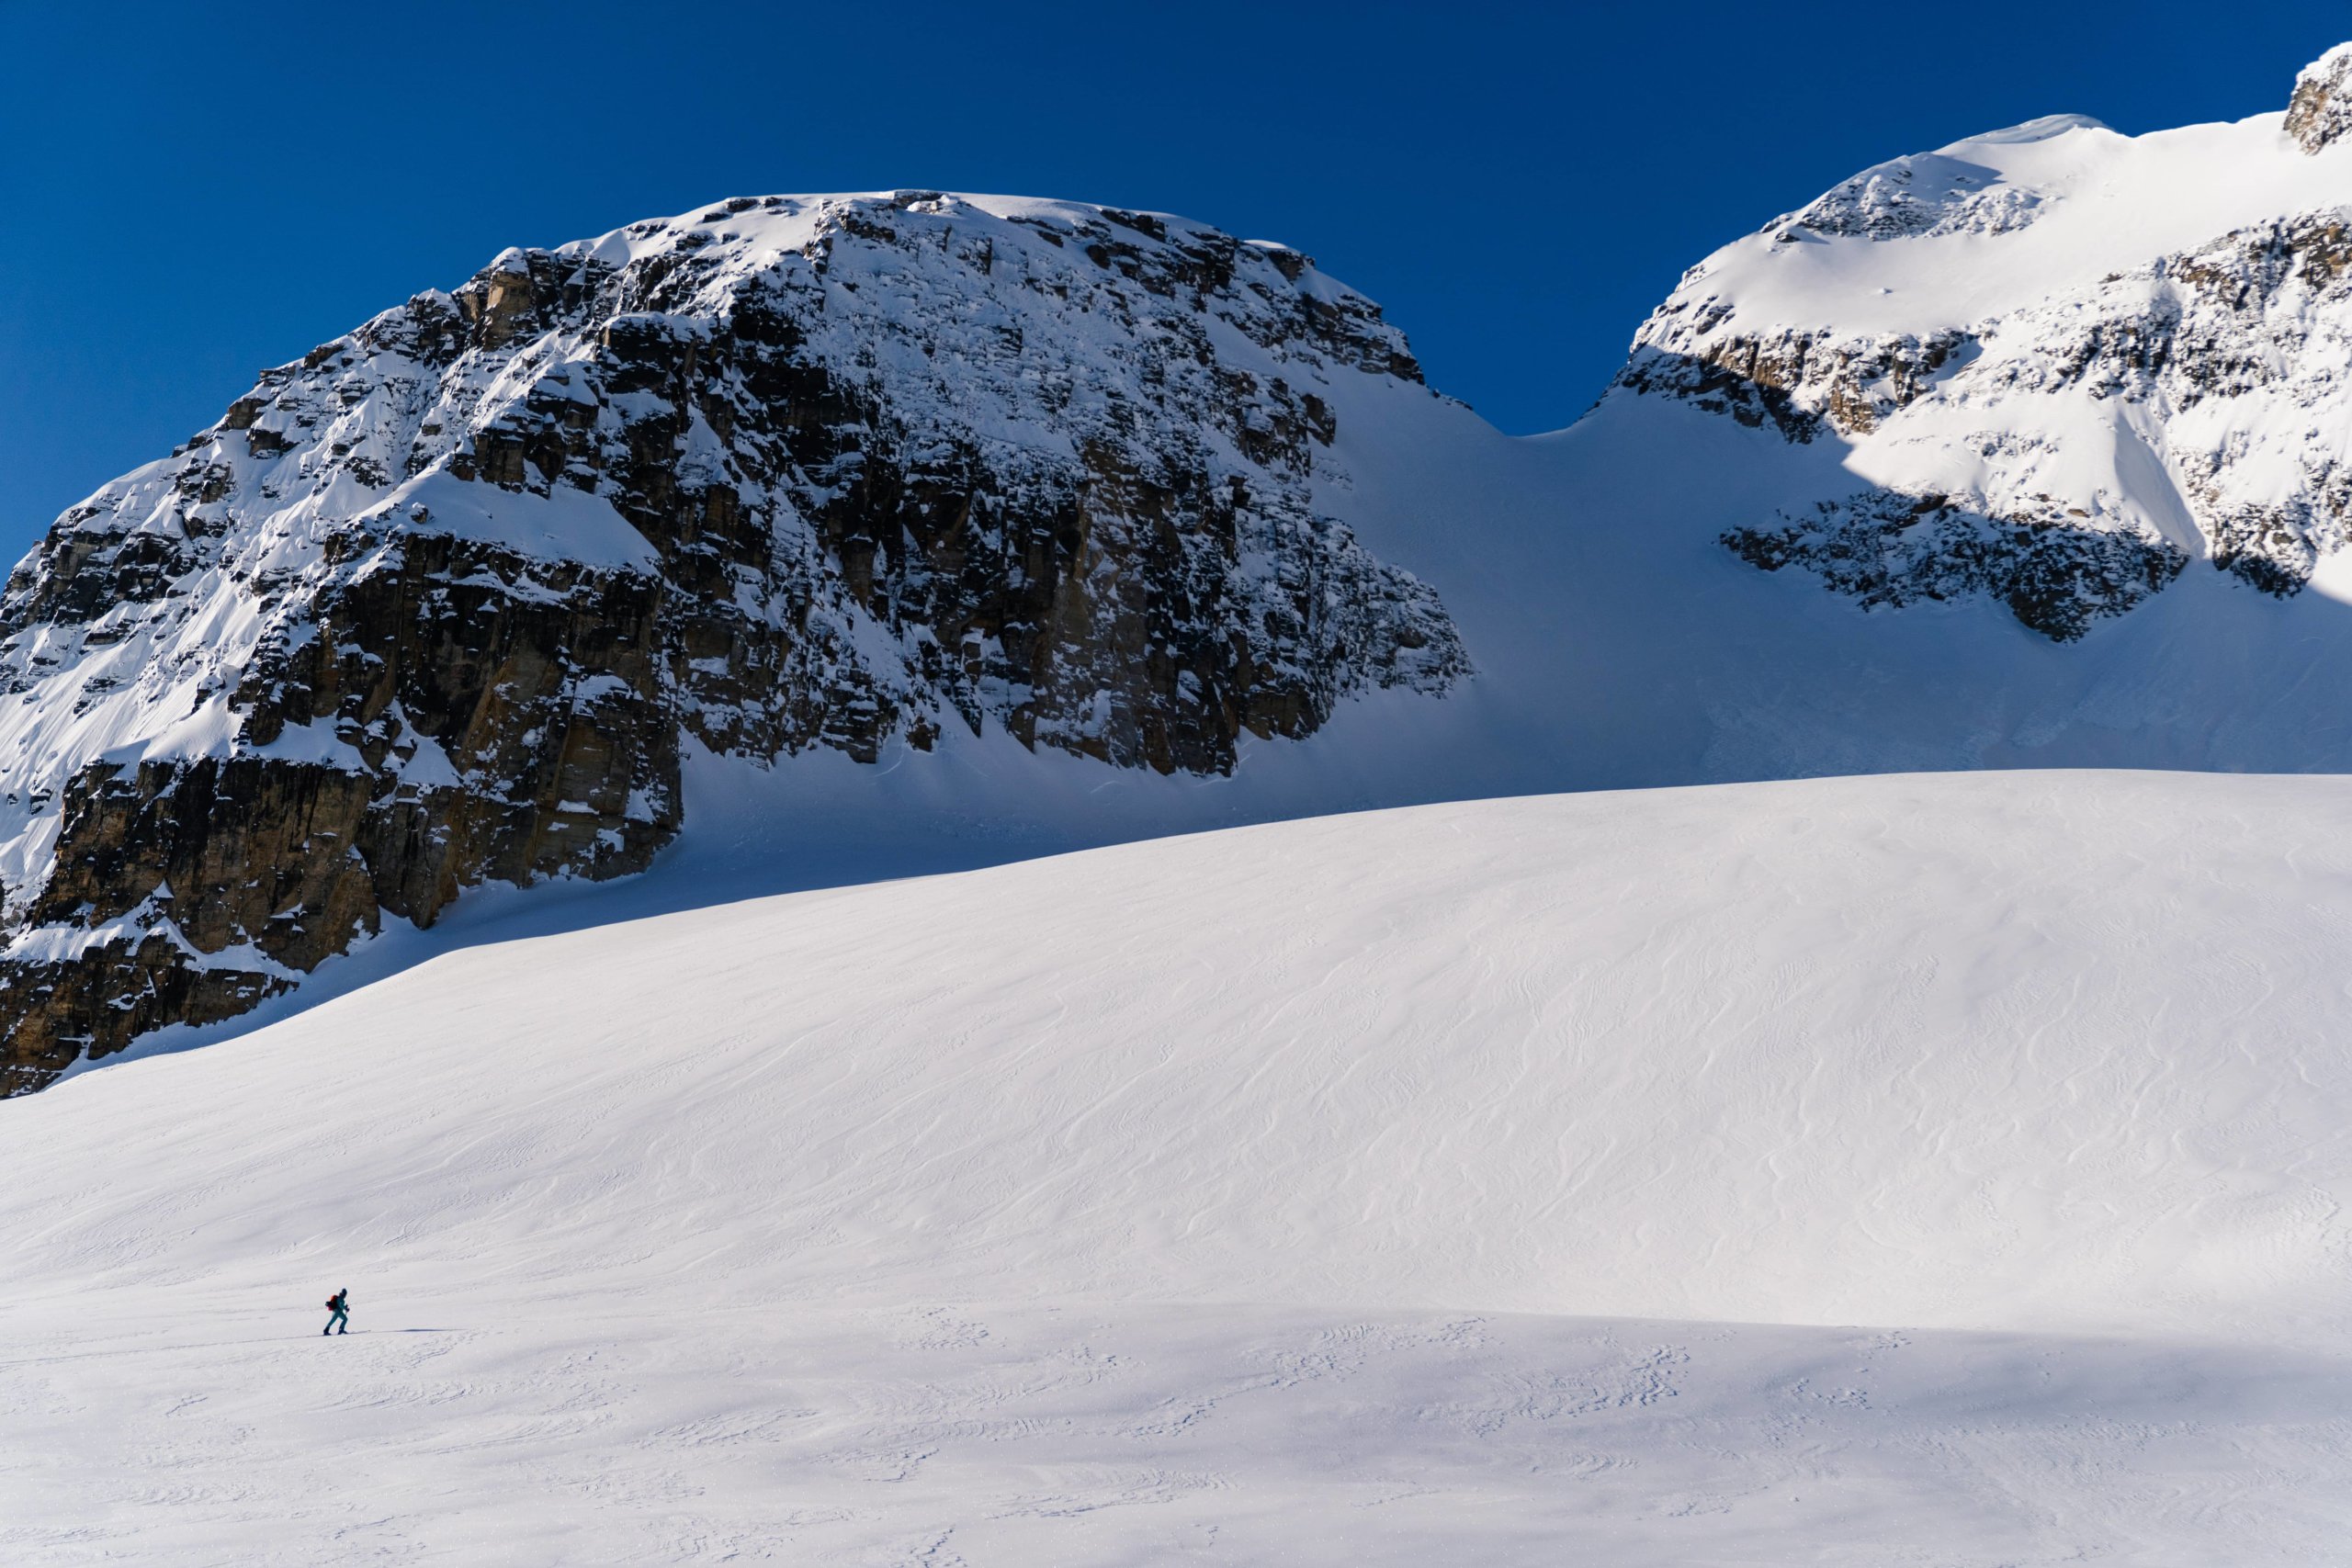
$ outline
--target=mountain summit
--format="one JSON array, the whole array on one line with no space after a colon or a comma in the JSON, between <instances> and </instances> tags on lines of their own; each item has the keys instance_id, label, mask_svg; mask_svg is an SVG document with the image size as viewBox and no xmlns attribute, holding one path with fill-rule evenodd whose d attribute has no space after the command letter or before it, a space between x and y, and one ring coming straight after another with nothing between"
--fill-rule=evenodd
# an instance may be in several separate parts
<instances>
[{"instance_id":1,"label":"mountain summit","mask_svg":"<svg viewBox=\"0 0 2352 1568\"><path fill-rule=\"evenodd\" d=\"M2303 72L2287 114L2129 139L2081 116L2055 116L1876 166L1702 262L1643 328L1619 386L1690 399L1799 443L1838 443L1853 485L1726 531L1727 546L1765 570L1802 568L1866 605L1990 596L2040 633L2065 641L2145 602L2201 560L2270 595L2292 595L2352 536L2352 473L2345 464L2352 397L2340 370L2352 352L2352 170L2346 48Z\"/></svg>"},{"instance_id":2,"label":"mountain summit","mask_svg":"<svg viewBox=\"0 0 2352 1568\"><path fill-rule=\"evenodd\" d=\"M680 828L682 748L769 761L817 747L872 762L892 743L925 751L950 728L1159 773L1229 773L1240 736L1307 737L1349 693L1385 686L1439 694L1468 671L1469 655L1433 592L1365 552L1311 491L1334 436L1331 382L1374 377L1426 391L1402 334L1302 254L1170 218L1061 203L900 193L738 200L549 251L510 250L454 292L428 292L274 371L173 457L126 475L64 515L10 580L0 610L0 674L17 699L0 715L0 863L11 927L0 1087L22 1088L159 1024L232 1015L376 930L386 914L426 923L465 886L638 871Z\"/></svg>"},{"instance_id":3,"label":"mountain summit","mask_svg":"<svg viewBox=\"0 0 2352 1568\"><path fill-rule=\"evenodd\" d=\"M2352 771L2352 47L2313 62L2267 115L2132 137L2064 113L1878 164L1704 258L1640 329L1621 374L1572 429L1514 440L1430 389L1398 330L1303 254L1160 214L930 191L735 200L549 251L509 251L456 291L427 293L276 371L174 457L123 477L59 520L1 598L0 1089L25 1090L162 1026L232 1018L392 924L432 925L467 887L638 872L703 819L788 872L740 895L1248 821L1449 798L1846 773L2029 766Z\"/></svg>"}]
</instances>

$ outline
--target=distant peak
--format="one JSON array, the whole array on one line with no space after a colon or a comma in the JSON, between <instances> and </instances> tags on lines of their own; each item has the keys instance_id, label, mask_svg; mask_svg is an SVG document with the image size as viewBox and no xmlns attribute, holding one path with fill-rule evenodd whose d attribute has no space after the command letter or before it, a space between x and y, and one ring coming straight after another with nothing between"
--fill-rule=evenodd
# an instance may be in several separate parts
<instances>
[{"instance_id":1,"label":"distant peak","mask_svg":"<svg viewBox=\"0 0 2352 1568\"><path fill-rule=\"evenodd\" d=\"M2317 153L2336 141L2352 124L2352 93L2346 92L2346 78L2352 75L2352 41L2333 48L2299 73L2283 125L2289 136L2307 153Z\"/></svg>"},{"instance_id":2,"label":"distant peak","mask_svg":"<svg viewBox=\"0 0 2352 1568\"><path fill-rule=\"evenodd\" d=\"M2091 116L2076 114L2055 114L2036 118L2013 126L1971 136L1951 145L1954 148L1970 145L2011 145L2041 141L2079 130L2107 130L2112 129Z\"/></svg>"}]
</instances>

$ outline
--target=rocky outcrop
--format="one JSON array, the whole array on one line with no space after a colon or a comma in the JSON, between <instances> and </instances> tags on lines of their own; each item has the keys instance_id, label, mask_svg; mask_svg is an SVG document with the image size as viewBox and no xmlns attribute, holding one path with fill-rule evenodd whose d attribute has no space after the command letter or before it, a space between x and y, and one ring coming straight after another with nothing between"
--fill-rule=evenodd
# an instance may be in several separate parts
<instances>
[{"instance_id":1,"label":"rocky outcrop","mask_svg":"<svg viewBox=\"0 0 2352 1568\"><path fill-rule=\"evenodd\" d=\"M1807 444L1826 432L1847 436L1865 434L1928 391L1936 376L1971 345L1961 332L1871 336L1786 329L1760 333L1720 330L1732 312L1718 301L1671 301L1647 321L1612 388L1678 397L1755 428L1769 424L1790 440Z\"/></svg>"},{"instance_id":2,"label":"rocky outcrop","mask_svg":"<svg viewBox=\"0 0 2352 1568\"><path fill-rule=\"evenodd\" d=\"M2335 142L2352 126L2352 91L2347 91L2347 82L2352 82L2352 44L2338 46L2298 73L2283 126L2286 132L2305 153L2316 153Z\"/></svg>"},{"instance_id":3,"label":"rocky outcrop","mask_svg":"<svg viewBox=\"0 0 2352 1568\"><path fill-rule=\"evenodd\" d=\"M1795 565L1814 570L1831 590L1873 608L1987 597L2005 604L2024 626L2063 643L2081 637L2098 617L2122 614L2171 582L2188 562L2186 554L2162 538L2130 530L2099 530L2052 510L2038 516L1993 518L1953 505L1947 497L1869 490L1839 502L1819 503L1813 515L1769 528L1743 527L1725 532L1723 543L1748 563L1770 572Z\"/></svg>"},{"instance_id":4,"label":"rocky outcrop","mask_svg":"<svg viewBox=\"0 0 2352 1568\"><path fill-rule=\"evenodd\" d=\"M1911 154L1868 169L1838 185L1799 211L1776 220L1763 231L1780 246L1828 237L1854 237L1876 241L1962 234L1996 235L2013 231L2033 222L2043 210L2045 192L2010 182L1997 170L1946 152ZM2000 134L2015 141L2029 133L2055 134L2066 130L2098 126L2085 117L2063 116Z\"/></svg>"},{"instance_id":5,"label":"rocky outcrop","mask_svg":"<svg viewBox=\"0 0 2352 1568\"><path fill-rule=\"evenodd\" d=\"M2149 601L2200 557L2249 587L2280 597L2299 592L2324 556L2352 542L2352 476L2334 433L2352 420L2352 210L2333 204L2273 218L2098 276L2072 259L2085 237L2038 241L2061 286L1930 331L1879 332L1776 321L1815 278L1851 293L1815 302L1828 318L1917 319L1917 309L1881 301L1923 285L1970 301L1979 269L1999 270L2001 236L2047 217L2072 189L2110 190L2098 161L2122 143L2109 134L2036 149L2014 163L2045 185L2024 184L1999 166L2007 149L2073 136L2096 123L2062 116L1876 167L1698 266L1642 328L1613 391L1675 398L1802 445L1838 441L1872 483L1725 529L1724 545L1761 570L1805 569L1831 591L1876 607L1982 596L2007 605L2027 626L2065 642ZM2298 146L2315 152L2337 136L2352 45L2305 70L2283 124ZM2170 201L2159 181L2143 197Z\"/></svg>"},{"instance_id":6,"label":"rocky outcrop","mask_svg":"<svg viewBox=\"0 0 2352 1568\"><path fill-rule=\"evenodd\" d=\"M2109 409L2156 455L2178 485L2181 508L2194 518L2212 564L2265 592L2286 596L2302 589L2321 557L2352 540L2352 485L2337 442L2323 434L2352 413L2352 389L2342 372L2352 346L2352 213L2329 209L2256 226L2102 281L2095 290L2017 314L2000 326L2004 352L1989 355L1953 390L1982 404L2079 391ZM2033 454L2019 442L2018 467Z\"/></svg>"},{"instance_id":7,"label":"rocky outcrop","mask_svg":"<svg viewBox=\"0 0 2352 1568\"><path fill-rule=\"evenodd\" d=\"M2124 614L2175 581L2191 558L2111 492L2069 503L2032 486L2059 458L2058 434L2000 422L2007 411L2049 407L2036 400L2080 393L2109 411L2150 452L2149 471L2171 476L2215 566L2275 596L2299 592L2324 555L2352 543L2352 476L2331 443L2311 440L2313 416L2346 404L2342 366L2352 350L2352 216L2332 210L2268 223L2103 280L2095 289L1987 322L1967 340L1933 341L1953 373L1934 391L1948 410L1967 415L1988 467L1984 484L1967 498L1876 488L1819 504L1809 513L1727 530L1725 546L1765 570L1800 565L1869 606L1984 595L2009 605L2025 624L2061 641L2081 637L2097 619ZM1713 397L1737 418L1737 400L1778 400L1782 431L1802 441L1826 427L1848 437L1865 435L1926 391L1923 378L1852 415L1850 355L1820 371L1812 354L1753 355L1741 338L1712 339L1709 373L1733 382ZM1644 390L1671 389L1666 378L1653 373L1627 380ZM1720 405L1685 389L1703 408Z\"/></svg>"},{"instance_id":8,"label":"rocky outcrop","mask_svg":"<svg viewBox=\"0 0 2352 1568\"><path fill-rule=\"evenodd\" d=\"M397 918L426 925L469 886L637 871L682 827L682 746L771 760L821 747L862 760L992 731L1121 767L1216 774L1235 767L1240 736L1307 738L1350 693L1385 685L1439 694L1469 669L1459 637L1429 589L1368 555L1315 498L1333 469L1336 378L1419 378L1401 335L1301 255L1151 214L906 192L878 197L746 200L552 251L510 251L455 292L425 294L276 371L169 459L128 475L61 519L0 598L0 865L12 938L0 959L0 1090L21 1091L160 1025L231 1017Z\"/></svg>"}]
</instances>

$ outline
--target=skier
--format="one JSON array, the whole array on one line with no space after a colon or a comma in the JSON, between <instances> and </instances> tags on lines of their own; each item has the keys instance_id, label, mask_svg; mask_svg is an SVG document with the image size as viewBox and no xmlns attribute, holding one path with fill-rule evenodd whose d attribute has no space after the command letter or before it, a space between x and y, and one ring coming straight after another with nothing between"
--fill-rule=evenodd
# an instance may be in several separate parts
<instances>
[{"instance_id":1,"label":"skier","mask_svg":"<svg viewBox=\"0 0 2352 1568\"><path fill-rule=\"evenodd\" d=\"M347 1333L348 1307L348 1288L341 1288L325 1303L331 1314L327 1326L322 1330L322 1337L330 1333Z\"/></svg>"}]
</instances>

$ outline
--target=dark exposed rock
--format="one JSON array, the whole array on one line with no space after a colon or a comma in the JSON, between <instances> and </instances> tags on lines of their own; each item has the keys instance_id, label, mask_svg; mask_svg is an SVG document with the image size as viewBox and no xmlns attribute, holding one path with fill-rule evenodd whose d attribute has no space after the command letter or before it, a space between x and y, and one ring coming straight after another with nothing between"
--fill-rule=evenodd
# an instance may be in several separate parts
<instances>
[{"instance_id":1,"label":"dark exposed rock","mask_svg":"<svg viewBox=\"0 0 2352 1568\"><path fill-rule=\"evenodd\" d=\"M1853 597L1865 606L1895 606L1989 596L2007 605L2022 624L2059 642L2079 639L2098 617L2121 614L2177 578L2188 558L2168 541L2137 533L2079 526L2062 515L1992 517L1954 506L1942 495L1916 497L1882 490L1820 505L1812 518L1787 519L1777 528L1736 528L1722 537L1727 548L1765 571L1800 565L1817 573L1830 591Z\"/></svg>"},{"instance_id":2,"label":"dark exposed rock","mask_svg":"<svg viewBox=\"0 0 2352 1568\"><path fill-rule=\"evenodd\" d=\"M2352 124L2352 91L2347 91L2347 80L2352 78L2352 46L2339 46L2299 73L2290 101L2284 126L2286 132L2306 153L2316 153L2337 141Z\"/></svg>"},{"instance_id":3,"label":"dark exposed rock","mask_svg":"<svg viewBox=\"0 0 2352 1568\"><path fill-rule=\"evenodd\" d=\"M1419 381L1419 367L1378 310L1296 256L1163 217L1033 203L1003 215L933 192L877 198L744 201L559 251L509 251L453 293L427 293L276 371L170 462L127 477L60 520L0 595L0 789L8 819L8 947L0 966L0 1090L24 1090L160 1025L231 1017L396 918L427 925L469 886L638 871L681 827L683 744L764 760L824 747L872 762L895 742L927 750L952 727L1156 772L1227 773L1242 736L1306 738L1351 691L1394 684L1436 693L1468 669L1458 637L1429 589L1368 556L1312 496L1337 430L1329 378L1367 374ZM58 705L88 716L85 739L59 740Z\"/></svg>"},{"instance_id":4,"label":"dark exposed rock","mask_svg":"<svg viewBox=\"0 0 2352 1568\"><path fill-rule=\"evenodd\" d=\"M5 1056L0 1056L0 1098L38 1090L83 1056L107 1054L138 1036L172 1024L205 1025L232 1019L288 987L285 977L213 964L158 933L85 947L67 962L0 961L0 988L5 988L12 1024Z\"/></svg>"},{"instance_id":5,"label":"dark exposed rock","mask_svg":"<svg viewBox=\"0 0 2352 1568\"><path fill-rule=\"evenodd\" d=\"M1791 441L1810 442L1826 431L1844 435L1865 434L1892 414L1921 397L1969 343L1959 332L1863 337L1786 330L1768 334L1714 332L1727 312L1702 305L1680 321L1681 307L1671 306L1654 317L1612 385L1624 390L1676 396L1755 428L1769 424Z\"/></svg>"}]
</instances>

